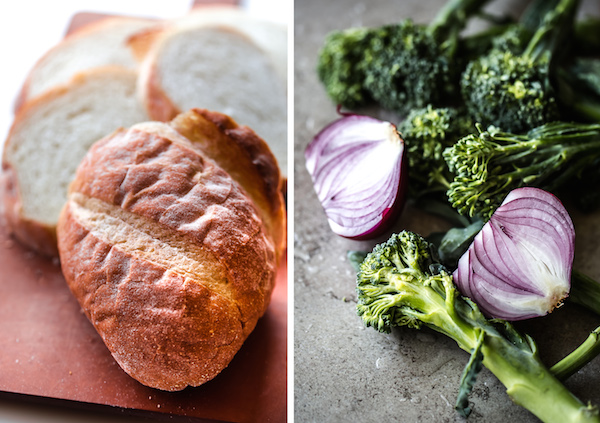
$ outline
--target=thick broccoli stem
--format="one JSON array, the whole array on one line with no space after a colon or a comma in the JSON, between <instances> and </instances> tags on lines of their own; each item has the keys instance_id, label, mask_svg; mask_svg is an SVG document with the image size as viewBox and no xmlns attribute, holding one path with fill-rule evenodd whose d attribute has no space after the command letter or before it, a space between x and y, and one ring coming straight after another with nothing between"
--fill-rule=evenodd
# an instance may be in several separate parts
<instances>
[{"instance_id":1,"label":"thick broccoli stem","mask_svg":"<svg viewBox=\"0 0 600 423\"><path fill-rule=\"evenodd\" d=\"M515 403L526 408L544 422L600 422L600 418L596 410L584 404L569 391L541 362L535 352L530 352L519 349L502 337L488 336L484 341L482 348L484 358L482 363L507 387L507 393Z\"/></svg>"},{"instance_id":2,"label":"thick broccoli stem","mask_svg":"<svg viewBox=\"0 0 600 423\"><path fill-rule=\"evenodd\" d=\"M426 276L407 269L398 272L389 268L378 271L379 280L387 280L388 284L378 285L376 291L369 291L367 287L363 287L363 295L372 296L379 296L380 303L373 308L383 311L401 303L401 313L418 328L418 322L453 339L461 349L470 352L477 346L479 335L484 331L484 337L481 349L483 356L483 365L491 371L507 388L507 393L515 403L527 409L543 421L560 423L579 422L600 422L600 418L593 408L588 407L572 394L540 361L533 339L521 337L510 325L506 324L507 336L499 331L483 316L472 302L458 295L450 275L445 273L427 277L427 285L409 282Z\"/></svg>"},{"instance_id":3,"label":"thick broccoli stem","mask_svg":"<svg viewBox=\"0 0 600 423\"><path fill-rule=\"evenodd\" d=\"M454 339L462 350L470 352L476 347L479 334L483 331L484 337L481 349L483 356L483 365L495 375L506 388L507 393L515 403L527 409L544 422L600 422L600 418L594 408L588 407L572 394L540 360L533 340L529 338L527 348L525 340L519 339L521 346L510 341L487 322L469 322L462 318L460 310L469 308L460 306L461 298L457 298L448 287L445 300L430 293L422 293L427 305L435 304L434 311L419 317L427 326ZM588 345L582 345L580 355L575 352L555 370L560 372L559 377L571 375L575 367L579 368L597 355L598 348L593 349Z\"/></svg>"},{"instance_id":4,"label":"thick broccoli stem","mask_svg":"<svg viewBox=\"0 0 600 423\"><path fill-rule=\"evenodd\" d=\"M483 357L483 365L495 375L506 388L508 394L514 402L530 411L544 422L600 422L600 418L597 413L574 396L540 360L533 340L529 338L524 339L519 337L510 341L486 321L471 310L471 306L460 303L465 300L457 296L457 292L451 287L449 282L446 286L445 298L437 297L430 292L423 292L424 304L435 304L434 311L420 316L421 320L429 327L454 339L462 350L470 352L476 347L480 332L485 332L481 350ZM569 376L575 367L579 368L597 355L597 349L584 344L580 348L581 354L574 353L555 370L560 372L559 376ZM462 310L469 310L470 318L464 320L461 314ZM474 314L476 321L470 320Z\"/></svg>"},{"instance_id":5,"label":"thick broccoli stem","mask_svg":"<svg viewBox=\"0 0 600 423\"><path fill-rule=\"evenodd\" d=\"M433 20L427 26L427 30L440 45L441 49L448 58L454 60L460 47L460 33L466 26L470 17L479 12L490 0L448 0L435 16Z\"/></svg>"}]
</instances>

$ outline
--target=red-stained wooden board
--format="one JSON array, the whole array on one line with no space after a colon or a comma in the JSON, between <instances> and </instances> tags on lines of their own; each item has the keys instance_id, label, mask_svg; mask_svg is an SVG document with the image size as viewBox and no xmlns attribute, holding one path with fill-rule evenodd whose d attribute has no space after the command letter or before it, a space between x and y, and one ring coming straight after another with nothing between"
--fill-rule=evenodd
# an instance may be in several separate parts
<instances>
[{"instance_id":1,"label":"red-stained wooden board","mask_svg":"<svg viewBox=\"0 0 600 423\"><path fill-rule=\"evenodd\" d=\"M0 392L9 395L16 394L20 398L40 400L60 400L61 405L72 405L80 408L106 406L135 414L148 412L155 416L196 418L202 421L247 422L285 422L287 417L287 267L284 263L279 270L276 288L267 312L228 367L214 379L202 386L173 393L165 392L143 386L120 369L69 291L58 264L26 250L8 236L4 221L0 220ZM91 13L75 14L66 33L105 16ZM225 1L232 5L236 1Z\"/></svg>"}]
</instances>

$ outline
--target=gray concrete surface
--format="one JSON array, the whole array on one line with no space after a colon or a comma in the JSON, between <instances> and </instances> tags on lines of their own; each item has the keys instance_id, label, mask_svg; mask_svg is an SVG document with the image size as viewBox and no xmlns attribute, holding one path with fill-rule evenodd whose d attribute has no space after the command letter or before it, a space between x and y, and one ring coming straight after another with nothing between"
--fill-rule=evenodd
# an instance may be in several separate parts
<instances>
[{"instance_id":1,"label":"gray concrete surface","mask_svg":"<svg viewBox=\"0 0 600 423\"><path fill-rule=\"evenodd\" d=\"M314 71L317 53L326 32L351 26L384 24L409 17L418 22L429 22L443 0L295 0L295 94L294 273L294 415L296 423L313 422L465 422L454 410L460 375L469 356L448 339L430 330L417 331L404 328L387 335L365 328L355 312L356 301L354 273L346 258L347 250L368 250L388 236L369 242L348 241L331 233L304 166L304 149L318 130L338 116L318 82ZM587 336L588 332L600 324L599 318L575 307L564 306L549 317L519 324L519 328L535 337L545 362L552 364L567 353ZM470 399L473 411L467 422L473 423L536 422L536 418L509 400L504 388L491 373L484 369L480 375ZM577 250L576 267L600 280L600 214L592 216L574 216L577 232ZM600 404L600 358L596 360L565 382L570 390L584 400ZM408 206L394 230L406 228L425 235L447 227L445 223ZM490 7L511 12L523 6L519 0L498 1ZM586 2L586 7L598 10L598 1Z\"/></svg>"}]
</instances>

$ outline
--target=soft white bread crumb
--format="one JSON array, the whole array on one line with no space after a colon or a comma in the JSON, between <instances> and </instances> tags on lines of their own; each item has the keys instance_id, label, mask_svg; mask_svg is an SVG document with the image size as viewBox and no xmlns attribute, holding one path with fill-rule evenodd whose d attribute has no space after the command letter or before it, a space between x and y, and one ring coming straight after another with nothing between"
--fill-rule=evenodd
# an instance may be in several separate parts
<instances>
[{"instance_id":1,"label":"soft white bread crumb","mask_svg":"<svg viewBox=\"0 0 600 423\"><path fill-rule=\"evenodd\" d=\"M21 222L35 222L52 232L55 228L60 211L66 200L67 189L81 160L94 142L121 127L125 127L148 119L135 94L136 72L114 67L94 69L77 75L67 84L49 91L25 104L17 115L5 144L3 155L3 171L10 174L12 190L5 193L5 200L10 206L7 211L8 220L20 240L36 249L47 253L52 252L53 246L40 246L34 234L28 235L17 229Z\"/></svg>"},{"instance_id":2,"label":"soft white bread crumb","mask_svg":"<svg viewBox=\"0 0 600 423\"><path fill-rule=\"evenodd\" d=\"M37 96L50 88L67 83L70 78L84 70L102 66L115 65L131 69L136 69L138 65L128 45L128 40L132 35L156 25L155 20L127 17L110 17L87 25L75 32L69 35L40 58L28 75L17 103L17 108L29 99Z\"/></svg>"},{"instance_id":3,"label":"soft white bread crumb","mask_svg":"<svg viewBox=\"0 0 600 423\"><path fill-rule=\"evenodd\" d=\"M287 33L283 26L257 20L246 15L234 8L200 8L188 16L172 22L156 38L141 67L139 85L142 98L152 119L167 121L183 111L196 107L219 111L232 117L238 124L248 126L267 142L277 159L283 175L287 175L287 102L286 53Z\"/></svg>"}]
</instances>

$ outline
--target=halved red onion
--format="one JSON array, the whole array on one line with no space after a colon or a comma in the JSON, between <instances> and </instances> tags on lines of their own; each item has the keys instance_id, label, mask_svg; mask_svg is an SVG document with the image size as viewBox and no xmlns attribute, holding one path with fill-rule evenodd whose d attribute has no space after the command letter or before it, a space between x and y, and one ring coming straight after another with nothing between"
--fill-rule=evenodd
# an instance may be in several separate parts
<instances>
[{"instance_id":1,"label":"halved red onion","mask_svg":"<svg viewBox=\"0 0 600 423\"><path fill-rule=\"evenodd\" d=\"M554 195L537 188L528 187L512 190L476 237L466 253L461 257L454 275L454 280L462 294L474 300L483 312L490 317L514 321L546 315L563 302L569 292L574 250L575 230L570 216L560 201Z\"/></svg>"},{"instance_id":2,"label":"halved red onion","mask_svg":"<svg viewBox=\"0 0 600 423\"><path fill-rule=\"evenodd\" d=\"M311 176L316 193L325 211L330 226L333 232L341 236L354 239L366 239L374 237L386 230L396 219L404 203L404 196L406 177L403 173L407 167L402 165L404 153L404 143L394 125L371 117L353 114L346 114L326 127L314 138L305 151L306 167Z\"/></svg>"}]
</instances>

